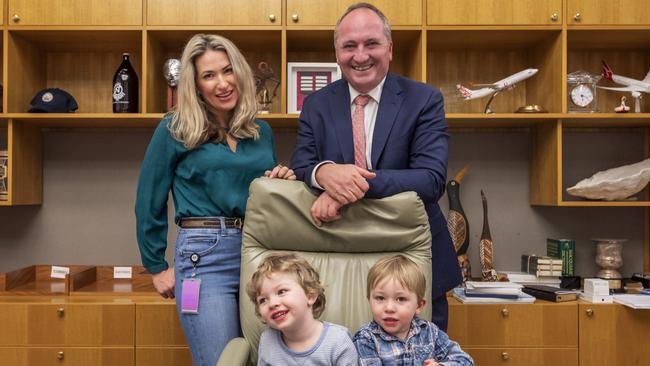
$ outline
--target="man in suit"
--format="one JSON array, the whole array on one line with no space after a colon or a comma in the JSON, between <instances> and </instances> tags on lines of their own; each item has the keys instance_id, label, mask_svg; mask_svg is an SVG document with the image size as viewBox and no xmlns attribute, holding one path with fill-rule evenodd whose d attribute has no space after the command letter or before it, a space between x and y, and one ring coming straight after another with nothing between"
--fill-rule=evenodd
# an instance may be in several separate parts
<instances>
[{"instance_id":1,"label":"man in suit","mask_svg":"<svg viewBox=\"0 0 650 366\"><path fill-rule=\"evenodd\" d=\"M344 78L333 83L309 96L303 104L296 147L292 159L292 165L297 177L322 192L312 207L311 213L316 224L341 219L340 208L364 197L380 198L406 191L416 191L424 203L432 232L433 292L433 322L445 331L447 327L447 304L445 292L461 282L461 274L445 220L437 203L445 190L448 147L448 137L441 92L432 87L387 72L392 58L392 42L390 26L385 16L373 5L360 3L350 6L337 24L334 36L336 58Z\"/></svg>"}]
</instances>

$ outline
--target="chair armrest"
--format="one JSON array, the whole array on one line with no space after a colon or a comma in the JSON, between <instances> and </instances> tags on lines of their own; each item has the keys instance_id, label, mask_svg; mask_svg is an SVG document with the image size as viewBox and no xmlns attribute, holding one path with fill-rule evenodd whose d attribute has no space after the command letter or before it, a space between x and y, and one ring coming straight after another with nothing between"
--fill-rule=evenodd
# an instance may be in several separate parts
<instances>
[{"instance_id":1,"label":"chair armrest","mask_svg":"<svg viewBox=\"0 0 650 366\"><path fill-rule=\"evenodd\" d=\"M221 354L216 366L245 366L249 364L250 347L247 341L241 337L230 340Z\"/></svg>"}]
</instances>

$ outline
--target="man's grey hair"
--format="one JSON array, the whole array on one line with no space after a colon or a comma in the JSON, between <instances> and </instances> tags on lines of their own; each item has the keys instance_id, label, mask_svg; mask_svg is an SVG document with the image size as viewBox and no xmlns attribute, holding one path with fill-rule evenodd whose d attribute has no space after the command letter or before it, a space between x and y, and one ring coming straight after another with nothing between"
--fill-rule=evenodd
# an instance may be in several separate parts
<instances>
[{"instance_id":1,"label":"man's grey hair","mask_svg":"<svg viewBox=\"0 0 650 366\"><path fill-rule=\"evenodd\" d=\"M345 17L350 13L355 10L360 9L367 9L372 11L379 17L383 24L383 32L388 41L392 42L391 28L389 22L387 18L377 7L373 5L368 3L361 2L350 5L345 12L339 19L337 22L334 33L334 45L336 49L336 43L338 36L340 24Z\"/></svg>"}]
</instances>

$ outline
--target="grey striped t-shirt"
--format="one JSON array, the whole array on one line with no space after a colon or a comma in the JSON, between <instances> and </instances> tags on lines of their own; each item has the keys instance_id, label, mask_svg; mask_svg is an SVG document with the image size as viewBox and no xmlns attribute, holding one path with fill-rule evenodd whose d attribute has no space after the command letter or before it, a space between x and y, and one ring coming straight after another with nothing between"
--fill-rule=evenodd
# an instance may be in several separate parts
<instances>
[{"instance_id":1,"label":"grey striped t-shirt","mask_svg":"<svg viewBox=\"0 0 650 366\"><path fill-rule=\"evenodd\" d=\"M266 329L262 334L260 339L259 348L258 366L354 366L358 365L358 357L356 349L346 328L342 326L326 322L323 322L323 331L319 339L311 349L301 352L295 352L289 349L282 339L280 331L270 328Z\"/></svg>"}]
</instances>

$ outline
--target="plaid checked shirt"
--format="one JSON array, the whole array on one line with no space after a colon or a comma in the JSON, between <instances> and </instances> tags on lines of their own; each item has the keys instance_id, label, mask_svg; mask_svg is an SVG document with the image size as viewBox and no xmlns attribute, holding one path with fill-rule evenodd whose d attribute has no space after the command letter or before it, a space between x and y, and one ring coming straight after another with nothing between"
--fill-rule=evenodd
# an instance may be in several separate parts
<instances>
[{"instance_id":1,"label":"plaid checked shirt","mask_svg":"<svg viewBox=\"0 0 650 366\"><path fill-rule=\"evenodd\" d=\"M357 331L353 339L360 358L360 365L365 366L409 366L413 365L422 366L425 360L432 359L442 365L450 366L454 365L463 366L473 366L474 362L470 356L462 350L457 343L449 339L446 333L440 330L435 324L415 317L412 321L410 331L405 341L387 333L374 321L364 326Z\"/></svg>"}]
</instances>

